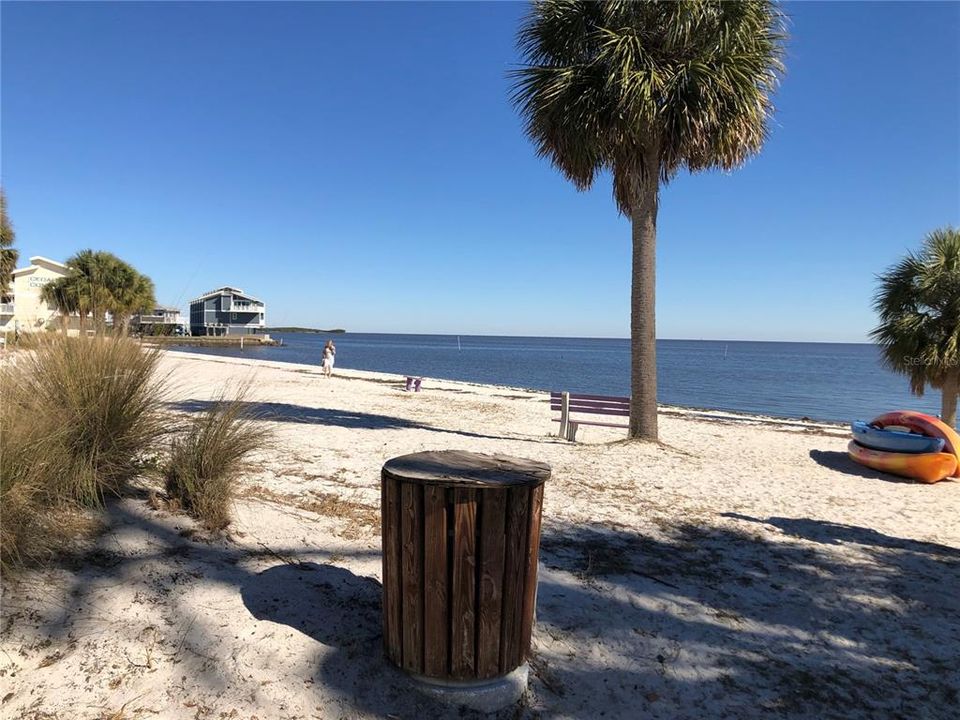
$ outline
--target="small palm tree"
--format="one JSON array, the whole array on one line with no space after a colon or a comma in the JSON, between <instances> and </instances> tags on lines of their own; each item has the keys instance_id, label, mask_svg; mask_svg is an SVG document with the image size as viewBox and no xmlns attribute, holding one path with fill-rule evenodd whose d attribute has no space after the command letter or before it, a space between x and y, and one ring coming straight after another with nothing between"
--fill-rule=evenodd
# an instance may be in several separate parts
<instances>
[{"instance_id":1,"label":"small palm tree","mask_svg":"<svg viewBox=\"0 0 960 720\"><path fill-rule=\"evenodd\" d=\"M927 234L920 252L911 253L879 277L880 286L874 299L874 307L880 318L880 324L870 335L881 347L885 363L892 369L909 377L911 391L921 397L928 385L941 391L941 418L952 427L957 424L957 403L960 392L960 229L946 227Z\"/></svg>"},{"instance_id":2,"label":"small palm tree","mask_svg":"<svg viewBox=\"0 0 960 720\"><path fill-rule=\"evenodd\" d=\"M110 309L114 318L114 328L120 330L124 335L128 334L130 315L153 310L156 305L154 289L154 284L150 278L138 272L128 264L120 261L111 274L111 302Z\"/></svg>"},{"instance_id":3,"label":"small palm tree","mask_svg":"<svg viewBox=\"0 0 960 720\"><path fill-rule=\"evenodd\" d=\"M81 329L83 329L86 314L78 288L76 275L70 274L50 281L41 288L41 298L48 306L58 310L62 332L66 333L70 315L77 313L79 317Z\"/></svg>"},{"instance_id":4,"label":"small palm tree","mask_svg":"<svg viewBox=\"0 0 960 720\"><path fill-rule=\"evenodd\" d=\"M534 4L519 33L519 44L527 66L517 71L514 99L539 156L547 158L581 191L590 188L600 172L611 171L616 207L631 220L633 245L631 311L631 386L630 437L657 440L655 313L655 250L659 187L681 170L734 169L762 148L772 110L771 96L782 70L784 33L781 13L773 1L680 0L673 2L543 0Z\"/></svg>"},{"instance_id":5,"label":"small palm tree","mask_svg":"<svg viewBox=\"0 0 960 720\"><path fill-rule=\"evenodd\" d=\"M9 295L12 278L12 274L16 266L19 256L18 252L13 246L15 234L7 214L5 191L0 187L0 301Z\"/></svg>"}]
</instances>

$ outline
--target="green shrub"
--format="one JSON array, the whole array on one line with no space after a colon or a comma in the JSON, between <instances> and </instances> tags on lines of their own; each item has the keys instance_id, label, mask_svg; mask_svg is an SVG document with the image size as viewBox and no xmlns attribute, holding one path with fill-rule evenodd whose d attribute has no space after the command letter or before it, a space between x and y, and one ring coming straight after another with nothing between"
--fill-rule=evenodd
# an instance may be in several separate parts
<instances>
[{"instance_id":1,"label":"green shrub","mask_svg":"<svg viewBox=\"0 0 960 720\"><path fill-rule=\"evenodd\" d=\"M225 529L231 519L231 506L236 494L236 483L246 457L251 453L265 447L267 440L264 428L256 426L248 403L244 402L245 388L241 388L235 399L227 400L225 392L221 393L209 407L191 417L181 435L173 439L169 458L165 469L166 489L171 499L211 530Z\"/></svg>"}]
</instances>

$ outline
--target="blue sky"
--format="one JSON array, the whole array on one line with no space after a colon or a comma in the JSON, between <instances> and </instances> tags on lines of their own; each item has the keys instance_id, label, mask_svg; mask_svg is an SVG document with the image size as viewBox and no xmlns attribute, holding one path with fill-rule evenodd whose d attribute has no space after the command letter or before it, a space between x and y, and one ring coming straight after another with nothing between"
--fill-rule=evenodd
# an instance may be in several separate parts
<instances>
[{"instance_id":1,"label":"blue sky","mask_svg":"<svg viewBox=\"0 0 960 720\"><path fill-rule=\"evenodd\" d=\"M508 71L519 63L513 37L526 5L510 3L74 4L2 3L2 178L21 253L63 259L85 246L113 251L155 279L159 301L182 306L205 290L231 283L267 301L268 324L347 328L356 331L605 336L628 336L630 235L628 222L616 214L607 177L589 193L578 193L533 152L509 103ZM776 119L765 151L738 172L680 176L662 191L659 225L658 337L678 338L863 341L875 320L869 306L876 275L935 227L960 222L960 3L787 3L792 34Z\"/></svg>"}]
</instances>

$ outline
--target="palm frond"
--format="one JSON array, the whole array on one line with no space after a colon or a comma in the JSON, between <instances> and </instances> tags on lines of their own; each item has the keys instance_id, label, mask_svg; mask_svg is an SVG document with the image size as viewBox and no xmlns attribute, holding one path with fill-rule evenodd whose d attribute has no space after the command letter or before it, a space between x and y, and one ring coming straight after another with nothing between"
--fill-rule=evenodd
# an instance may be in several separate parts
<instances>
[{"instance_id":1,"label":"palm frond","mask_svg":"<svg viewBox=\"0 0 960 720\"><path fill-rule=\"evenodd\" d=\"M941 387L949 375L960 373L960 230L948 227L929 233L919 251L910 253L886 272L879 276L879 287L872 303L881 323L871 332L871 337L881 347L883 360L888 367L909 377L912 391L921 396L926 386Z\"/></svg>"},{"instance_id":2,"label":"palm frond","mask_svg":"<svg viewBox=\"0 0 960 720\"><path fill-rule=\"evenodd\" d=\"M549 160L580 189L590 188L598 173L608 169L614 176L614 193L620 211L630 213L638 178L657 177L665 183L680 170L733 169L763 147L773 109L772 98L783 70L784 20L776 4L769 0L722 2L718 0L686 0L659 3L625 1L542 0L534 3L519 33L518 44L526 65L514 73L513 99L539 155ZM657 168L647 168L644 158L656 157Z\"/></svg>"}]
</instances>

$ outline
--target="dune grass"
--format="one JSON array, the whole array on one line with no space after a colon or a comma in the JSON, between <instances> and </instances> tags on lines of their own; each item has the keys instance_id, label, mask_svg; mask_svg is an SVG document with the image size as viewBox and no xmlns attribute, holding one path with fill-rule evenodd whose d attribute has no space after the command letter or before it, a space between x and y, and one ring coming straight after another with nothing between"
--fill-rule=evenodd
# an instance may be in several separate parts
<instances>
[{"instance_id":1,"label":"dune grass","mask_svg":"<svg viewBox=\"0 0 960 720\"><path fill-rule=\"evenodd\" d=\"M72 338L56 335L37 337L34 347L0 369L0 562L5 570L48 555L91 522L81 510L101 506L106 495L119 493L140 468L142 453L156 444L165 431L160 405L165 380L158 375L159 352L141 348L137 342L117 337Z\"/></svg>"},{"instance_id":2,"label":"dune grass","mask_svg":"<svg viewBox=\"0 0 960 720\"><path fill-rule=\"evenodd\" d=\"M170 454L164 471L167 493L171 500L211 530L221 530L230 524L232 505L237 493L237 479L248 456L269 444L264 428L255 426L249 403L244 401L248 386L242 386L233 399L228 399L227 391L223 391L208 408L190 417L185 428L171 443Z\"/></svg>"}]
</instances>

